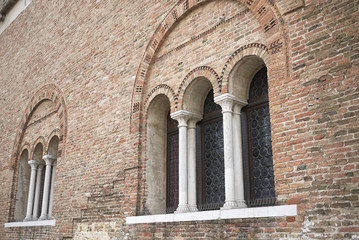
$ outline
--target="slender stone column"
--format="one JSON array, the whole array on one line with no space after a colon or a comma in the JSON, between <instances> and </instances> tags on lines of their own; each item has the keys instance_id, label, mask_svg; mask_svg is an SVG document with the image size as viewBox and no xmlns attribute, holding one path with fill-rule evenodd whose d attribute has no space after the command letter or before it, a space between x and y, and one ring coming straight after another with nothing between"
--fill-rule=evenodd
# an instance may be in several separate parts
<instances>
[{"instance_id":1,"label":"slender stone column","mask_svg":"<svg viewBox=\"0 0 359 240\"><path fill-rule=\"evenodd\" d=\"M38 215L39 206L40 192L41 186L42 170L44 166L43 164L39 164L37 169L37 173L36 182L34 203L32 217L33 220L37 220L39 216Z\"/></svg>"},{"instance_id":2,"label":"slender stone column","mask_svg":"<svg viewBox=\"0 0 359 240\"><path fill-rule=\"evenodd\" d=\"M27 221L33 220L32 219L32 213L34 197L35 184L36 176L36 172L38 164L38 162L34 160L32 160L28 161L28 163L31 167L31 172L28 197L27 207L26 216L24 220Z\"/></svg>"},{"instance_id":3,"label":"slender stone column","mask_svg":"<svg viewBox=\"0 0 359 240\"><path fill-rule=\"evenodd\" d=\"M232 113L233 103L240 102L237 98L230 94L225 94L215 98L214 101L222 107L223 121L223 127L224 149L225 175L225 203L222 209L229 209L238 208L237 202L235 198L235 178L234 163L233 140L233 118Z\"/></svg>"},{"instance_id":4,"label":"slender stone column","mask_svg":"<svg viewBox=\"0 0 359 240\"><path fill-rule=\"evenodd\" d=\"M233 142L234 164L234 170L235 176L234 180L235 190L235 199L239 208L243 208L247 207L245 203L244 194L244 187L243 164L243 153L242 148L241 125L241 118L240 120L241 108L245 105L239 104L238 103L234 105L233 118Z\"/></svg>"},{"instance_id":5,"label":"slender stone column","mask_svg":"<svg viewBox=\"0 0 359 240\"><path fill-rule=\"evenodd\" d=\"M197 118L193 118L189 120L188 121L188 200L189 210L192 211L198 211L197 207L196 190L196 185L197 187L196 180L196 123L201 119Z\"/></svg>"},{"instance_id":6,"label":"slender stone column","mask_svg":"<svg viewBox=\"0 0 359 240\"><path fill-rule=\"evenodd\" d=\"M54 184L55 176L56 172L56 168L57 164L55 161L52 166L52 174L50 190L50 197L49 204L48 215L48 219L52 219L53 200Z\"/></svg>"},{"instance_id":7,"label":"slender stone column","mask_svg":"<svg viewBox=\"0 0 359 240\"><path fill-rule=\"evenodd\" d=\"M188 143L187 121L194 115L186 110L181 110L171 114L172 118L178 121L179 135L179 204L177 209L175 213L187 212L190 211L188 204Z\"/></svg>"},{"instance_id":8,"label":"slender stone column","mask_svg":"<svg viewBox=\"0 0 359 240\"><path fill-rule=\"evenodd\" d=\"M43 155L43 161L44 159L46 164L45 179L43 195L42 206L40 220L46 220L48 216L48 204L50 188L51 174L51 167L54 160L56 160L57 159L53 156L49 155L45 155L44 157Z\"/></svg>"}]
</instances>

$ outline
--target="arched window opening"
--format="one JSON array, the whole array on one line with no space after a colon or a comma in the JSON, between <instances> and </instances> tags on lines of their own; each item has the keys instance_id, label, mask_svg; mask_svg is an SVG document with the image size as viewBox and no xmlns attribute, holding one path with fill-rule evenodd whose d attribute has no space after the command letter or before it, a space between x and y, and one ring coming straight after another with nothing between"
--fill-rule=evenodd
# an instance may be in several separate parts
<instances>
[{"instance_id":1,"label":"arched window opening","mask_svg":"<svg viewBox=\"0 0 359 240\"><path fill-rule=\"evenodd\" d=\"M197 187L198 210L208 210L219 209L225 203L225 188L224 165L223 142L223 123L221 111L221 107L213 101L213 90L211 90L206 97L203 108L203 119L197 123L196 132L197 139L196 143L197 147L197 180L198 182Z\"/></svg>"},{"instance_id":2,"label":"arched window opening","mask_svg":"<svg viewBox=\"0 0 359 240\"><path fill-rule=\"evenodd\" d=\"M177 209L179 200L179 192L178 194L179 186L179 150L178 146L179 137L178 126L178 122L170 117L170 113L168 113L167 120L167 164L166 199L166 213L173 213Z\"/></svg>"},{"instance_id":3,"label":"arched window opening","mask_svg":"<svg viewBox=\"0 0 359 240\"><path fill-rule=\"evenodd\" d=\"M44 156L43 158L46 162L46 169L48 175L50 175L45 177L47 177L48 185L47 183L46 189L48 189L45 193L43 197L45 203L48 203L45 205L47 206L42 208L42 216L43 218L52 219L53 198L54 186L55 177L57 162L58 154L58 150L59 140L58 136L54 136L50 141L48 148L48 155Z\"/></svg>"},{"instance_id":4,"label":"arched window opening","mask_svg":"<svg viewBox=\"0 0 359 240\"><path fill-rule=\"evenodd\" d=\"M170 102L166 95L160 94L153 99L148 107L147 118L147 146L146 176L148 196L145 205L145 211L149 214L162 214L166 213L166 203L168 198L166 189L167 163L166 165L167 157L167 128L166 130L168 114L170 107Z\"/></svg>"},{"instance_id":5,"label":"arched window opening","mask_svg":"<svg viewBox=\"0 0 359 240\"><path fill-rule=\"evenodd\" d=\"M273 164L272 152L271 131L269 107L268 94L267 69L264 67L255 74L252 80L249 91L248 106L242 109L243 142L244 158L248 161L244 161L245 175L245 183L246 189L245 194L246 202L248 207L271 205L275 204L275 190Z\"/></svg>"},{"instance_id":6,"label":"arched window opening","mask_svg":"<svg viewBox=\"0 0 359 240\"><path fill-rule=\"evenodd\" d=\"M41 213L42 203L42 199L44 187L44 177L45 173L44 166L44 161L42 160L43 152L43 147L41 143L38 143L35 148L33 154L33 159L28 162L31 167L31 171L30 180L27 203L26 215L25 220L27 221L34 220L38 220Z\"/></svg>"},{"instance_id":7,"label":"arched window opening","mask_svg":"<svg viewBox=\"0 0 359 240\"><path fill-rule=\"evenodd\" d=\"M27 202L29 191L29 186L31 169L28 163L29 157L28 150L25 149L21 154L19 163L18 176L18 180L16 196L16 200L14 216L14 220L17 221L21 221L25 218L26 212Z\"/></svg>"}]
</instances>

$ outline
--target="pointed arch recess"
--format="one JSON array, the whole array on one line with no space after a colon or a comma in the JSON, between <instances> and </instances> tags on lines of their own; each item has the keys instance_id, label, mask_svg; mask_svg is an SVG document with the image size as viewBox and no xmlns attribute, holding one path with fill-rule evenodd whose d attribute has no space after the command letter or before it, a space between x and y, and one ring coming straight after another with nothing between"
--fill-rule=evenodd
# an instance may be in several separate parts
<instances>
[{"instance_id":1,"label":"pointed arch recess","mask_svg":"<svg viewBox=\"0 0 359 240\"><path fill-rule=\"evenodd\" d=\"M157 28L147 46L136 74L133 90L131 104L131 130L136 131L138 126L133 126L133 122L138 122L144 107L142 100L143 96L143 88L145 84L146 76L149 68L153 60L158 47L172 27L180 18L193 9L193 8L211 0L178 0L174 6L167 14ZM271 54L274 55L281 53L285 61L285 77L289 77L290 73L289 67L290 61L288 54L289 49L288 44L287 28L281 15L278 6L271 0L237 0L249 9L255 16L262 28L269 43L269 49Z\"/></svg>"},{"instance_id":2,"label":"pointed arch recess","mask_svg":"<svg viewBox=\"0 0 359 240\"><path fill-rule=\"evenodd\" d=\"M28 123L30 119L31 115L42 102L47 100L51 101L54 105L57 111L57 115L59 119L60 126L58 130L59 146L58 157L65 152L65 144L67 133L67 110L64 97L62 93L58 87L54 84L49 84L44 86L40 89L34 94L26 108L23 116L20 122L15 138L13 147L13 151L9 163L9 169L13 169L13 178L10 196L14 196L16 191L17 179L18 163L20 155L24 147L24 145L21 145ZM34 145L29 148L29 157L32 157L33 151L37 143L41 142L43 146L44 153L47 149L46 141L42 136L35 141ZM15 198L10 199L10 209L8 219L10 222L13 218L15 209ZM28 145L26 142L25 145Z\"/></svg>"},{"instance_id":3,"label":"pointed arch recess","mask_svg":"<svg viewBox=\"0 0 359 240\"><path fill-rule=\"evenodd\" d=\"M26 108L23 116L19 125L15 138L12 155L8 166L14 170L16 169L17 160L20 153L21 147L21 143L29 120L33 112L43 101L48 100L54 103L55 109L57 110L57 114L60 123L60 127L57 134L60 140L59 145L59 154L64 153L64 149L67 132L67 110L64 97L62 93L58 87L54 84L49 84L44 86L36 92L30 101ZM46 144L46 141L43 142ZM46 148L46 145L43 146Z\"/></svg>"}]
</instances>

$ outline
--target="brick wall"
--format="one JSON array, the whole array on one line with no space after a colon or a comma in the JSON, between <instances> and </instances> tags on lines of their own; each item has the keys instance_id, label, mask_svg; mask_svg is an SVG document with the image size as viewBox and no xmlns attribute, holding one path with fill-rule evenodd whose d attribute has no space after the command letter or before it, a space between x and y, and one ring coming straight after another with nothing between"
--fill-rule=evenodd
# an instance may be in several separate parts
<instances>
[{"instance_id":1,"label":"brick wall","mask_svg":"<svg viewBox=\"0 0 359 240\"><path fill-rule=\"evenodd\" d=\"M296 239L359 239L358 209L359 155L359 15L357 0L334 1L251 1L177 1L160 0L152 1L49 1L34 0L0 36L0 125L0 239L104 239L108 238L131 239ZM172 111L181 107L181 98L176 102L176 95L191 77L191 71L202 66L206 67L192 74L205 74L219 81L217 92L227 92L226 75L238 57L247 52L260 55L261 51L269 54L267 59L274 163L278 204L297 204L298 216L286 217L129 225L125 225L125 217L143 213L147 194L146 175L146 101L162 90L153 90L160 84L167 84L173 91ZM56 220L56 227L4 228L4 223L11 221L16 193L18 149L27 144L32 147L42 129L63 128L62 151L56 174L53 215ZM32 111L31 103L36 102L43 87L51 84L60 98L62 115L51 115L44 101L32 118L46 119L47 123L38 122L21 138L22 133ZM263 49L250 47L251 42L263 45ZM275 25L271 26L271 19L275 19Z\"/></svg>"}]
</instances>

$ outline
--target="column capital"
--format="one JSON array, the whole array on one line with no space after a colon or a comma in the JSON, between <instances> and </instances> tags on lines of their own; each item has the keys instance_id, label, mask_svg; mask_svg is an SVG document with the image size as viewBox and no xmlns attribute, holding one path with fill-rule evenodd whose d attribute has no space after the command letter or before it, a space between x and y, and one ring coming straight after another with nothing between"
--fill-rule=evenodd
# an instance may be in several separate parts
<instances>
[{"instance_id":1,"label":"column capital","mask_svg":"<svg viewBox=\"0 0 359 240\"><path fill-rule=\"evenodd\" d=\"M178 127L185 126L187 126L187 121L192 119L195 120L200 121L198 120L202 119L202 116L198 114L192 113L186 110L180 110L171 114L171 118L172 118L178 121L179 124Z\"/></svg>"},{"instance_id":2,"label":"column capital","mask_svg":"<svg viewBox=\"0 0 359 240\"><path fill-rule=\"evenodd\" d=\"M235 104L233 107L233 114L236 115L240 115L241 113L241 109L246 105Z\"/></svg>"},{"instance_id":3,"label":"column capital","mask_svg":"<svg viewBox=\"0 0 359 240\"><path fill-rule=\"evenodd\" d=\"M238 98L231 94L227 93L225 94L223 94L214 98L214 102L218 104L222 107L222 112L225 111L232 111L233 106L238 106L242 107L247 105L248 104L247 101L242 100Z\"/></svg>"},{"instance_id":4,"label":"column capital","mask_svg":"<svg viewBox=\"0 0 359 240\"><path fill-rule=\"evenodd\" d=\"M55 156L51 155L44 155L43 158L44 162L45 160L46 165L51 165L57 158Z\"/></svg>"},{"instance_id":5,"label":"column capital","mask_svg":"<svg viewBox=\"0 0 359 240\"><path fill-rule=\"evenodd\" d=\"M37 167L40 163L38 161L34 160L29 160L28 163L31 167L31 168L36 169Z\"/></svg>"}]
</instances>

